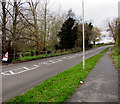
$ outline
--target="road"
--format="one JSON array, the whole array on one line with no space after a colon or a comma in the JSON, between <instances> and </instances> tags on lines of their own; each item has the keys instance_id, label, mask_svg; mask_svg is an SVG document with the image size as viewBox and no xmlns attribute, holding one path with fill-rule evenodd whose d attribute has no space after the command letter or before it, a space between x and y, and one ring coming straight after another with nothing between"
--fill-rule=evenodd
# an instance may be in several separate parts
<instances>
[{"instance_id":1,"label":"road","mask_svg":"<svg viewBox=\"0 0 120 104\"><path fill-rule=\"evenodd\" d=\"M1 76L2 74L2 101L5 102L16 96L21 94L37 85L48 79L53 76L57 75L57 74L62 72L71 67L74 66L82 61L82 52L78 52L78 53L71 54L54 57L43 59L32 61L20 63L3 66L2 69ZM86 59L97 54L109 46L102 46L104 47L100 47L96 48L86 51Z\"/></svg>"}]
</instances>

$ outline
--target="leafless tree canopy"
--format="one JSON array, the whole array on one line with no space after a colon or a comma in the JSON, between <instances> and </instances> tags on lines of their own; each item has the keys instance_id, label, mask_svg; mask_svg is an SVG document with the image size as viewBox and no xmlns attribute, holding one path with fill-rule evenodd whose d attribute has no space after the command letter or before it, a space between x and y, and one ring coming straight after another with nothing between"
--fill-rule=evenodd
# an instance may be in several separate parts
<instances>
[{"instance_id":1,"label":"leafless tree canopy","mask_svg":"<svg viewBox=\"0 0 120 104\"><path fill-rule=\"evenodd\" d=\"M15 59L15 54L18 52L24 52L33 50L38 51L40 51L44 49L54 49L54 47L57 43L58 45L59 40L57 35L60 30L62 25L67 18L75 18L75 15L71 9L64 13L60 12L56 13L51 10L51 5L49 5L49 0L35 0L37 1L31 0L8 0L7 2L4 0L2 0L0 3L1 7L0 20L0 27L1 31L0 34L2 34L2 45L3 53L7 52L8 50L12 55L12 52ZM81 26L81 19L78 18L78 19L76 23L78 22L79 26L78 31L78 39L75 44L79 44L78 46L80 45L82 41L81 42L82 37L81 35L82 31ZM96 37L98 36L97 34L100 32L94 29L93 34L94 34L91 40L95 42L95 41L97 41ZM89 32L89 28L86 24L86 33ZM87 39L87 33L86 36Z\"/></svg>"}]
</instances>

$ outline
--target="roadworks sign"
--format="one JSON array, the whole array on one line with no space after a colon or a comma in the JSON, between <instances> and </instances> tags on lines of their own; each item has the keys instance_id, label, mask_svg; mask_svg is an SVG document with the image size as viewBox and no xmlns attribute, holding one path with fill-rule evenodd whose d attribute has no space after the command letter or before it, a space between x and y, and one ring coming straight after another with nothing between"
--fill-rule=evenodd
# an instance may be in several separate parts
<instances>
[{"instance_id":1,"label":"roadworks sign","mask_svg":"<svg viewBox=\"0 0 120 104\"><path fill-rule=\"evenodd\" d=\"M4 57L3 57L2 61L8 61L8 53L7 51Z\"/></svg>"}]
</instances>

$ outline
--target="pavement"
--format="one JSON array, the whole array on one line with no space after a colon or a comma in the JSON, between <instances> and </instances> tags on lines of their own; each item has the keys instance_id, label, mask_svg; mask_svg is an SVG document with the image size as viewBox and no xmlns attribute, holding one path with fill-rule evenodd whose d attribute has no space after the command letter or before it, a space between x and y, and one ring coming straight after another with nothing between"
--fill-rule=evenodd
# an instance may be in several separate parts
<instances>
[{"instance_id":1,"label":"pavement","mask_svg":"<svg viewBox=\"0 0 120 104\"><path fill-rule=\"evenodd\" d=\"M114 66L112 62L113 62L112 58L108 55L109 53L109 52L105 54L99 61L92 71L91 71L86 79L83 84L79 85L75 92L70 98L67 102L69 104L69 102L87 102L92 103L92 102L96 104L95 102L98 102L102 104L104 103L111 104L109 103L113 104L117 104L118 100L118 72Z\"/></svg>"}]
</instances>

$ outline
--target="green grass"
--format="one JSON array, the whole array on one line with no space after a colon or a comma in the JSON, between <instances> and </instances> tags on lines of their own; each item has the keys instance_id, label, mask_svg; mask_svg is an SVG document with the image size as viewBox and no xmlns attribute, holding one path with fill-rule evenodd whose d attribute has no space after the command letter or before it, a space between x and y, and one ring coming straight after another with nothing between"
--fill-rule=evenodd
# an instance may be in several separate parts
<instances>
[{"instance_id":1,"label":"green grass","mask_svg":"<svg viewBox=\"0 0 120 104\"><path fill-rule=\"evenodd\" d=\"M93 48L97 47L106 46L106 44L97 44L92 46L94 47Z\"/></svg>"},{"instance_id":2,"label":"green grass","mask_svg":"<svg viewBox=\"0 0 120 104\"><path fill-rule=\"evenodd\" d=\"M119 51L117 47L113 47L112 50L112 54L111 54L114 60L115 66L119 68L120 68L120 49Z\"/></svg>"},{"instance_id":3,"label":"green grass","mask_svg":"<svg viewBox=\"0 0 120 104\"><path fill-rule=\"evenodd\" d=\"M21 61L25 61L38 59L49 57L51 57L60 55L64 55L72 52L63 52L61 53L57 53L51 54L47 54L35 56L24 57L20 57L19 60Z\"/></svg>"},{"instance_id":4,"label":"green grass","mask_svg":"<svg viewBox=\"0 0 120 104\"><path fill-rule=\"evenodd\" d=\"M93 69L96 64L103 55L104 54L98 54L86 60L86 70L82 69L82 63L79 64L59 74L45 81L39 85L38 85L30 90L20 95L15 97L5 104L25 104L26 102L30 103L31 102L42 102L46 103L50 102L54 103L55 102L66 102L67 100L76 89L80 83L80 81L84 81L88 74L91 69Z\"/></svg>"},{"instance_id":5,"label":"green grass","mask_svg":"<svg viewBox=\"0 0 120 104\"><path fill-rule=\"evenodd\" d=\"M109 47L107 48L101 52L99 53L106 53L108 51Z\"/></svg>"},{"instance_id":6,"label":"green grass","mask_svg":"<svg viewBox=\"0 0 120 104\"><path fill-rule=\"evenodd\" d=\"M68 54L79 52L81 51L79 50L76 51L75 49L74 51L70 51L62 52L58 53L46 54L35 56L21 57L18 59L13 60L13 63L15 63L19 61L26 61L40 59L50 57L58 56Z\"/></svg>"}]
</instances>

